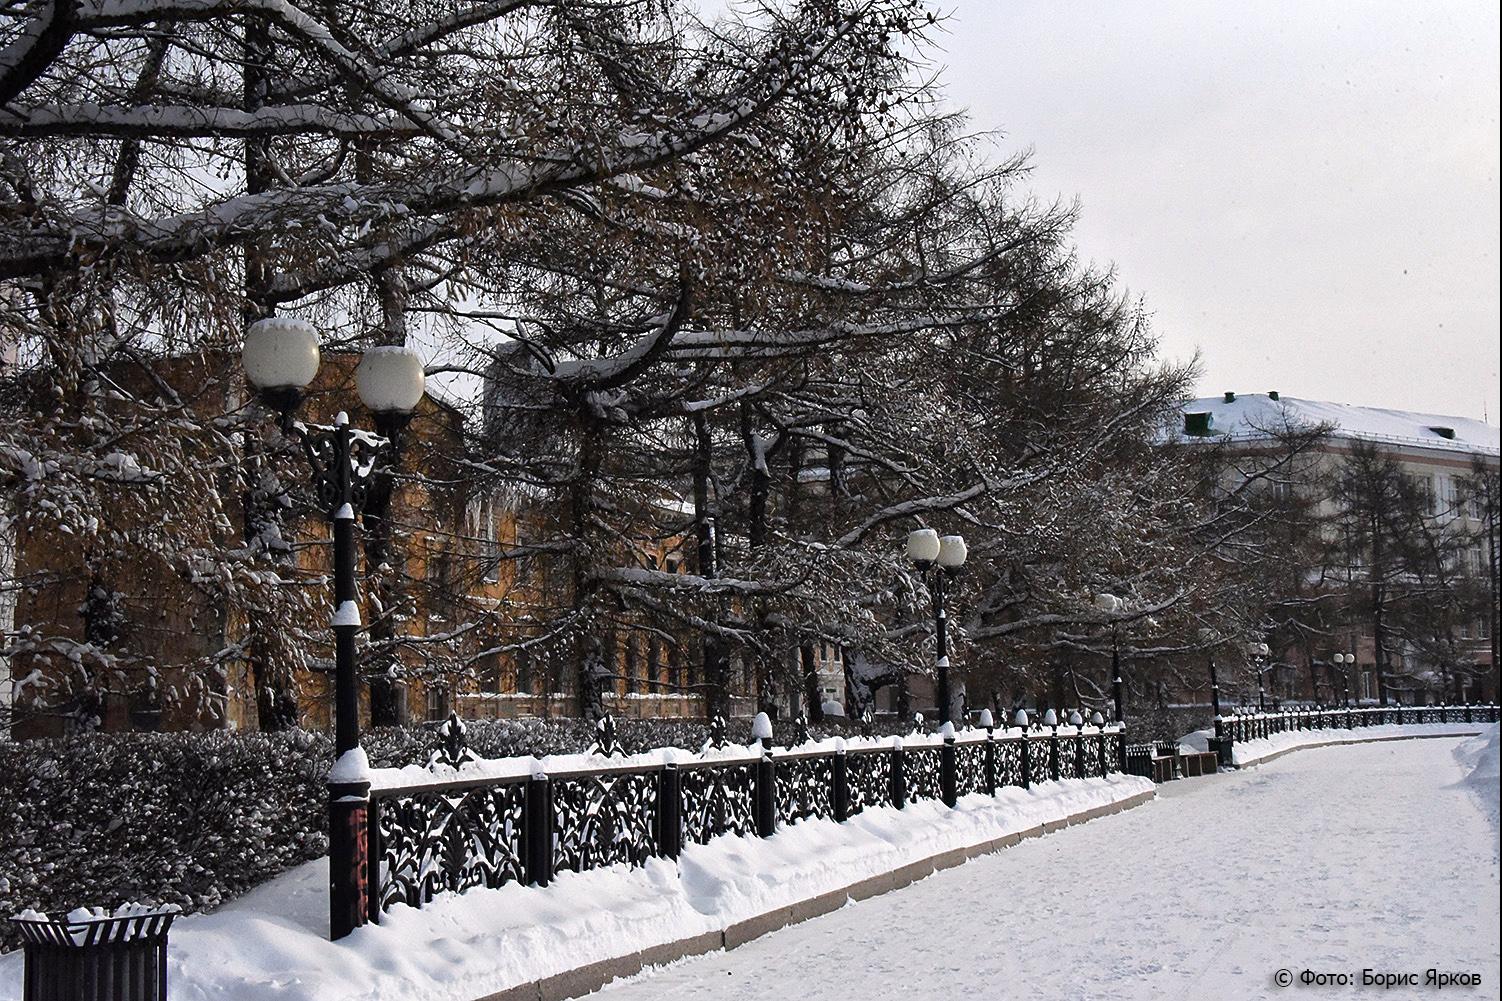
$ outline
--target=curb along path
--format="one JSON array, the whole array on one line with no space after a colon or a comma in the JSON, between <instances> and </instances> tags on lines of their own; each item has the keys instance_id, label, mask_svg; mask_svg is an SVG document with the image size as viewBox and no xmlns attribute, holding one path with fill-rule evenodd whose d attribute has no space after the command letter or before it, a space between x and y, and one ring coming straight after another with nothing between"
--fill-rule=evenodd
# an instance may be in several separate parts
<instances>
[{"instance_id":1,"label":"curb along path","mask_svg":"<svg viewBox=\"0 0 1502 1001\"><path fill-rule=\"evenodd\" d=\"M1155 799L1155 792L1151 790L975 845L947 851L856 882L845 887L735 923L722 930L663 944L487 995L475 1001L564 1001L594 992L614 980L635 975L645 968L725 949L735 949L769 933L834 911L853 901L860 901L905 887L935 873L1070 826L1131 809Z\"/></svg>"},{"instance_id":2,"label":"curb along path","mask_svg":"<svg viewBox=\"0 0 1502 1001\"><path fill-rule=\"evenodd\" d=\"M648 971L604 990L600 1001L746 1001L789 995L807 1001L901 1001L926 988L993 998L1027 995L1107 1001L1226 997L1246 1001L1281 1001L1301 992L1279 986L1278 974L1343 975L1358 983L1362 973L1423 978L1428 969L1480 978L1476 997L1495 997L1498 974L1498 889L1494 823L1455 752L1466 738L1342 746L1227 774L1214 782L1171 784L1194 794L1162 796L1146 808L1034 840L887 895L777 933L743 948Z\"/></svg>"}]
</instances>

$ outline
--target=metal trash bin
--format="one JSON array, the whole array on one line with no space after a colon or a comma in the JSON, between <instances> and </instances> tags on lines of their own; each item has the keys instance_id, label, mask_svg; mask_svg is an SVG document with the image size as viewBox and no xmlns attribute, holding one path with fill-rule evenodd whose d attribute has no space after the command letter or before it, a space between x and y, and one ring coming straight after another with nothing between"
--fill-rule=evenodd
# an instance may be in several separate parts
<instances>
[{"instance_id":1,"label":"metal trash bin","mask_svg":"<svg viewBox=\"0 0 1502 1001\"><path fill-rule=\"evenodd\" d=\"M150 908L128 904L112 914L81 909L59 920L32 911L10 918L22 937L24 950L23 1001L167 1001L166 959L168 931L178 908Z\"/></svg>"}]
</instances>

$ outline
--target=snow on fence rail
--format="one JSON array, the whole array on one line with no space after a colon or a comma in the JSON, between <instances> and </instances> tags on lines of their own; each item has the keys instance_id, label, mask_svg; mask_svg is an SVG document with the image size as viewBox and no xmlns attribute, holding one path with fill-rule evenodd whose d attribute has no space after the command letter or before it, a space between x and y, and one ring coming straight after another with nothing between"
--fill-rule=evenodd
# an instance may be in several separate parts
<instances>
[{"instance_id":1,"label":"snow on fence rail","mask_svg":"<svg viewBox=\"0 0 1502 1001\"><path fill-rule=\"evenodd\" d=\"M369 921L398 903L419 907L439 893L518 882L545 886L559 870L584 871L617 864L640 866L653 857L676 858L685 843L704 843L721 834L770 836L780 827L814 817L843 821L867 809L935 799L953 807L960 796L1054 780L1105 776L1123 771L1126 733L1119 725L984 728L891 738L829 739L776 750L767 727L758 741L741 748L725 741L723 721L716 720L699 757L664 749L611 764L597 761L622 756L609 716L600 722L594 756L572 756L564 763L597 762L547 771L534 759L478 761L464 747L463 724L453 715L441 730L442 745L425 774L414 768L374 773L369 803L369 854L376 876L367 900Z\"/></svg>"},{"instance_id":2,"label":"snow on fence rail","mask_svg":"<svg viewBox=\"0 0 1502 1001\"><path fill-rule=\"evenodd\" d=\"M1456 705L1371 707L1352 707L1333 709L1299 709L1277 712L1251 712L1220 716L1215 721L1215 733L1222 764L1231 764L1234 743L1267 738L1277 733L1338 729L1351 730L1390 725L1419 725L1473 723L1495 723L1499 721L1499 708L1497 704L1473 705Z\"/></svg>"}]
</instances>

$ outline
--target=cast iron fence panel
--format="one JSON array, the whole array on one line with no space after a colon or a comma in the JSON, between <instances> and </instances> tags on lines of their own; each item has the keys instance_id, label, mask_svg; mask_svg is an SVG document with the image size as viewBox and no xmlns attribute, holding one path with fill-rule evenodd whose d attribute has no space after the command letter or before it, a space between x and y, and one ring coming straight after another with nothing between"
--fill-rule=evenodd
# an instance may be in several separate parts
<instances>
[{"instance_id":1,"label":"cast iron fence panel","mask_svg":"<svg viewBox=\"0 0 1502 1001\"><path fill-rule=\"evenodd\" d=\"M685 840L702 844L719 835L728 834L748 836L756 833L755 800L755 761L680 766L683 835Z\"/></svg>"},{"instance_id":2,"label":"cast iron fence panel","mask_svg":"<svg viewBox=\"0 0 1502 1001\"><path fill-rule=\"evenodd\" d=\"M1060 779L1068 779L1078 777L1078 744L1072 735L1061 735L1056 738L1058 747L1058 775Z\"/></svg>"},{"instance_id":3,"label":"cast iron fence panel","mask_svg":"<svg viewBox=\"0 0 1502 1001\"><path fill-rule=\"evenodd\" d=\"M579 872L620 863L639 866L659 852L658 819L658 768L636 770L567 774L552 777L553 869Z\"/></svg>"},{"instance_id":4,"label":"cast iron fence panel","mask_svg":"<svg viewBox=\"0 0 1502 1001\"><path fill-rule=\"evenodd\" d=\"M957 794L961 796L976 793L984 793L988 791L986 787L986 741L976 740L956 743L955 749L956 761L956 784Z\"/></svg>"},{"instance_id":5,"label":"cast iron fence panel","mask_svg":"<svg viewBox=\"0 0 1502 1001\"><path fill-rule=\"evenodd\" d=\"M375 908L382 912L398 902L419 908L441 891L457 892L475 886L498 887L510 881L525 881L523 830L525 780L519 779L480 785L372 796L370 818L372 834L371 856L377 861Z\"/></svg>"},{"instance_id":6,"label":"cast iron fence panel","mask_svg":"<svg viewBox=\"0 0 1502 1001\"><path fill-rule=\"evenodd\" d=\"M998 787L1022 787L1024 783L1023 764L1024 738L1001 739L996 743Z\"/></svg>"},{"instance_id":7,"label":"cast iron fence panel","mask_svg":"<svg viewBox=\"0 0 1502 1001\"><path fill-rule=\"evenodd\" d=\"M704 843L721 834L770 836L778 827L813 818L847 819L871 807L904 806L907 802L986 792L989 786L988 760L993 764L996 789L1046 780L1056 760L1063 778L1120 771L1122 732L1062 736L1035 731L1018 735L909 746L856 747L843 752L796 752L769 756L634 766L612 765L527 777L445 780L439 771L431 784L373 790L370 803L370 850L375 866L370 918L401 902L419 908L439 893L517 882L546 885L557 870L583 871L615 864L639 866L655 855L676 857L683 843ZM444 739L462 745L462 729L450 727Z\"/></svg>"},{"instance_id":8,"label":"cast iron fence panel","mask_svg":"<svg viewBox=\"0 0 1502 1001\"><path fill-rule=\"evenodd\" d=\"M936 746L904 747L904 759L906 786L906 798L909 802L920 800L942 800L941 761L941 748Z\"/></svg>"},{"instance_id":9,"label":"cast iron fence panel","mask_svg":"<svg viewBox=\"0 0 1502 1001\"><path fill-rule=\"evenodd\" d=\"M847 816L854 816L869 807L892 806L892 762L893 750L889 748L852 750L846 754L847 781L849 793Z\"/></svg>"},{"instance_id":10,"label":"cast iron fence panel","mask_svg":"<svg viewBox=\"0 0 1502 1001\"><path fill-rule=\"evenodd\" d=\"M1078 739L1081 770L1080 774L1084 777L1098 777L1102 775L1101 768L1103 757L1102 737L1098 734L1086 734Z\"/></svg>"},{"instance_id":11,"label":"cast iron fence panel","mask_svg":"<svg viewBox=\"0 0 1502 1001\"><path fill-rule=\"evenodd\" d=\"M780 822L789 823L811 818L830 818L834 816L833 793L833 753L780 756L775 759L775 774L777 815Z\"/></svg>"}]
</instances>

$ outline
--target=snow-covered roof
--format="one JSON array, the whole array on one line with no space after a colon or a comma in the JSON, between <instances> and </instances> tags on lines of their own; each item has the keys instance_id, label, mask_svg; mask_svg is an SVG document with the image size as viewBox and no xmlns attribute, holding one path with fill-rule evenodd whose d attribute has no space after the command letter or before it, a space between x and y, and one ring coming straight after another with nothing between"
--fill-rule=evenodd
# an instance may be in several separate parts
<instances>
[{"instance_id":1,"label":"snow-covered roof","mask_svg":"<svg viewBox=\"0 0 1502 1001\"><path fill-rule=\"evenodd\" d=\"M1471 418L1422 413L1295 398L1279 394L1236 394L1196 399L1184 404L1185 424L1178 429L1181 442L1223 438L1250 440L1267 437L1272 428L1329 425L1331 437L1368 440L1441 451L1499 455L1499 428ZM1189 427L1194 414L1210 414L1208 428Z\"/></svg>"}]
</instances>

